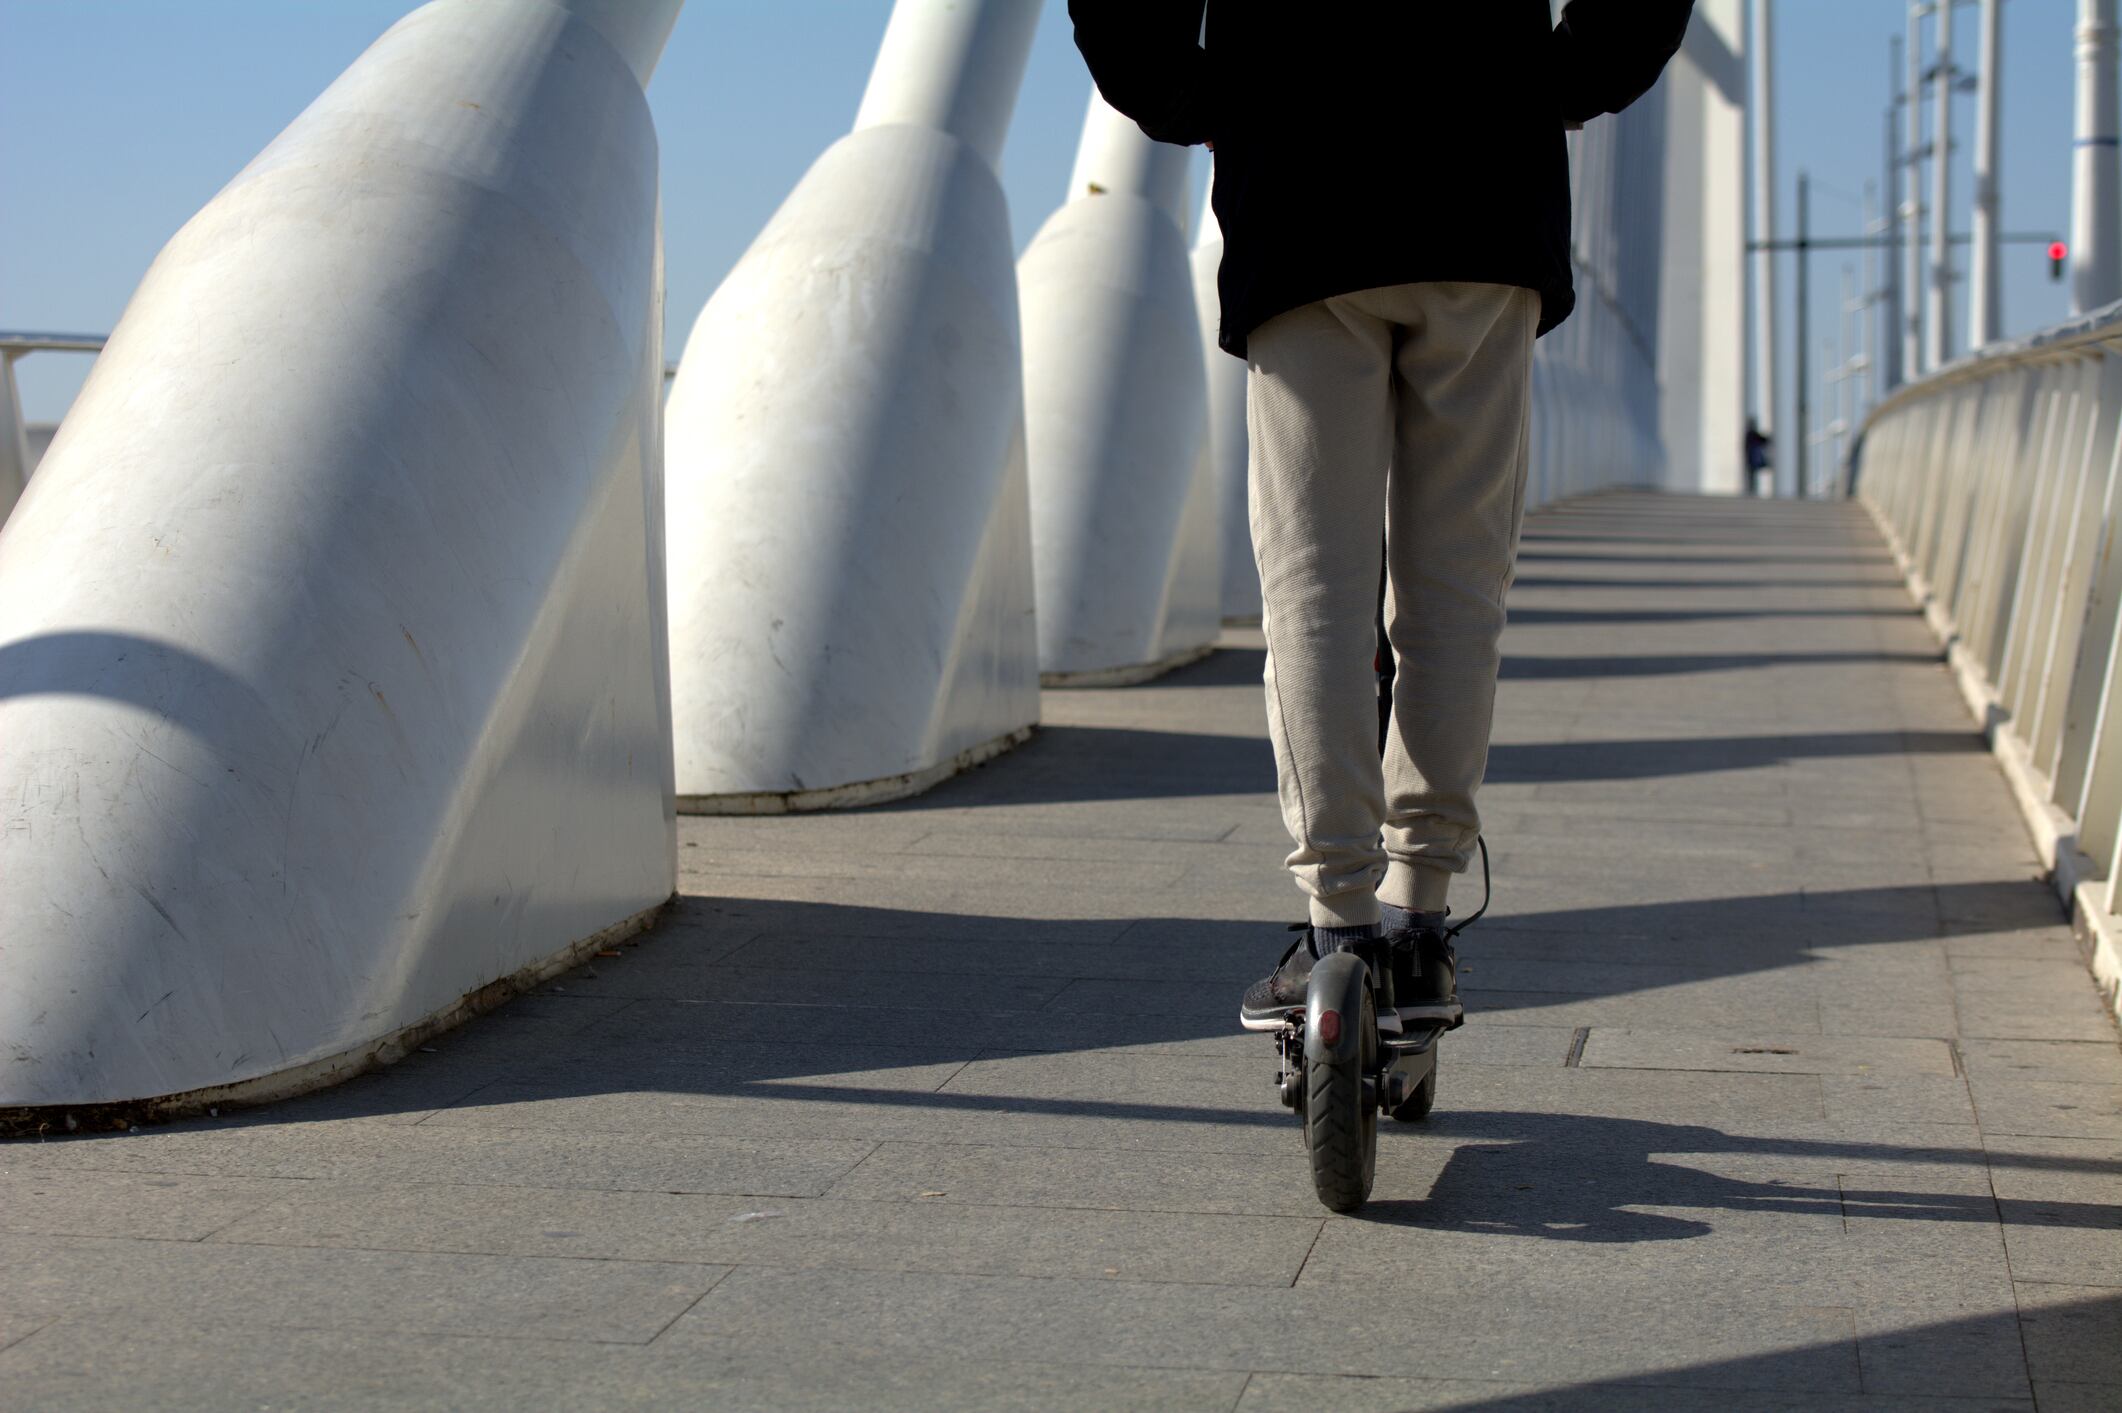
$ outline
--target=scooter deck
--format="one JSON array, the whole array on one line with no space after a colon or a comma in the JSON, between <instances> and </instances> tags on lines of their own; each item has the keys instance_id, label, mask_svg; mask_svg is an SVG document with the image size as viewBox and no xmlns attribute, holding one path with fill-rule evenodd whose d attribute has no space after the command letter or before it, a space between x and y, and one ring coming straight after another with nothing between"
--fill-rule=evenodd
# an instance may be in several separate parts
<instances>
[{"instance_id":1,"label":"scooter deck","mask_svg":"<svg viewBox=\"0 0 2122 1413\"><path fill-rule=\"evenodd\" d=\"M1301 1027L1304 1023L1305 1007L1297 1006L1253 1016L1240 1012L1240 1026L1249 1032L1262 1033L1275 1033L1290 1025ZM1394 1017L1388 1020L1381 1018L1380 1035L1388 1039L1399 1038L1401 1031L1399 1019ZM1434 1022L1424 1021L1417 1025L1428 1025Z\"/></svg>"}]
</instances>

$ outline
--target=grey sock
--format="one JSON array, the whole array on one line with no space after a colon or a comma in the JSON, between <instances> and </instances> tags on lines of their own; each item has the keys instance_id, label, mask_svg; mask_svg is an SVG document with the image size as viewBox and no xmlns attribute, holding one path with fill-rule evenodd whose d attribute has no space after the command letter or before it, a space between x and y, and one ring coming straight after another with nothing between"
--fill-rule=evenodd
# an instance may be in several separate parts
<instances>
[{"instance_id":1,"label":"grey sock","mask_svg":"<svg viewBox=\"0 0 2122 1413\"><path fill-rule=\"evenodd\" d=\"M1442 928L1448 915L1447 911L1416 912L1381 902L1381 927L1386 934L1419 928Z\"/></svg>"},{"instance_id":2,"label":"grey sock","mask_svg":"<svg viewBox=\"0 0 2122 1413\"><path fill-rule=\"evenodd\" d=\"M1345 927L1314 927L1311 934L1315 956L1324 956L1326 952L1339 949L1343 943L1379 938L1382 934L1380 926L1374 924L1365 926Z\"/></svg>"}]
</instances>

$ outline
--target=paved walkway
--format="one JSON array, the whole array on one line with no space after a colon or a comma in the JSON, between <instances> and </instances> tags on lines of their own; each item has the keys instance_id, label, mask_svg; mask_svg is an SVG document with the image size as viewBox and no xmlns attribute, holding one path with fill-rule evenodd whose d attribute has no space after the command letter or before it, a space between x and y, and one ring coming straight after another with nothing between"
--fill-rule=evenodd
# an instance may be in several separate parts
<instances>
[{"instance_id":1,"label":"paved walkway","mask_svg":"<svg viewBox=\"0 0 2122 1413\"><path fill-rule=\"evenodd\" d=\"M1157 686L1048 696L1049 727L1026 749L905 806L835 817L682 823L683 900L658 932L369 1080L253 1115L149 1132L0 1148L0 1406L11 1408L373 1406L1323 1410L1601 1408L2122 1408L2122 1056L2006 795L1876 537L1853 508L1613 497L1537 516L1526 542L1488 803L1497 907L1465 948L1471 1024L1446 1043L1436 1117L1383 1135L1375 1203L1357 1219L1327 1218L1311 1197L1295 1124L1275 1103L1268 1043L1235 1032L1237 991L1278 953L1299 901L1285 881L1259 697L1260 652L1245 640Z\"/></svg>"}]
</instances>

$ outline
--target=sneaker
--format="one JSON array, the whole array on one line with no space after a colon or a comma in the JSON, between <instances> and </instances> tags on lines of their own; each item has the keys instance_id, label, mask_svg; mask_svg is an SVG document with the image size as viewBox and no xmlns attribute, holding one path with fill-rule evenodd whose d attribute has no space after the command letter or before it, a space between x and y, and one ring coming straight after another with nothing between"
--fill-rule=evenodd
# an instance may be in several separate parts
<instances>
[{"instance_id":1,"label":"sneaker","mask_svg":"<svg viewBox=\"0 0 2122 1413\"><path fill-rule=\"evenodd\" d=\"M1280 1029L1291 1011L1301 1009L1306 1005L1310 975L1316 963L1312 947L1312 930L1307 926L1299 926L1298 938L1285 953L1271 974L1249 987L1241 1002L1241 1024L1246 1030L1271 1031Z\"/></svg>"},{"instance_id":2,"label":"sneaker","mask_svg":"<svg viewBox=\"0 0 2122 1413\"><path fill-rule=\"evenodd\" d=\"M1456 953L1450 938L1441 927L1427 926L1400 930L1389 937L1397 1014L1403 1025L1440 1022L1450 1028L1463 1024L1463 1008L1456 993Z\"/></svg>"},{"instance_id":3,"label":"sneaker","mask_svg":"<svg viewBox=\"0 0 2122 1413\"><path fill-rule=\"evenodd\" d=\"M1303 1009L1307 1004L1309 979L1317 960L1312 947L1313 934L1310 927L1300 924L1291 929L1303 934L1285 953L1273 973L1250 987L1241 1002L1241 1025L1250 1031L1278 1031L1294 1011ZM1398 1036L1404 1031L1398 1014L1386 1009L1375 1017L1378 1030L1388 1036Z\"/></svg>"}]
</instances>

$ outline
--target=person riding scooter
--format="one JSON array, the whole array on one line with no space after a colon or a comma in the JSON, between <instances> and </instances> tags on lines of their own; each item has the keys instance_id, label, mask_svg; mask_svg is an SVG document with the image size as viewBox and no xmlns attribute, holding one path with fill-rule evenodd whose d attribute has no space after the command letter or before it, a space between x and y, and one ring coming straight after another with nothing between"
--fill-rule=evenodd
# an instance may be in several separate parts
<instances>
[{"instance_id":1,"label":"person riding scooter","mask_svg":"<svg viewBox=\"0 0 2122 1413\"><path fill-rule=\"evenodd\" d=\"M1504 614L1525 500L1532 345L1572 311L1568 128L1626 107L1653 85L1687 32L1693 0L1571 0L1556 23L1547 0L1313 0L1301 6L1242 0L1070 0L1077 42L1102 95L1156 140L1214 148L1214 211L1223 231L1220 346L1249 363L1250 521L1263 598L1268 717L1285 823L1295 844L1285 863L1309 901L1306 933L1240 1006L1248 1027L1271 1029L1303 1001L1314 961L1351 943L1390 937L1399 1019L1458 1020L1454 954L1445 926L1450 880L1468 867L1481 829L1474 798L1486 768ZM1371 667L1382 558L1386 627L1397 668L1384 758L1376 749Z\"/></svg>"}]
</instances>

